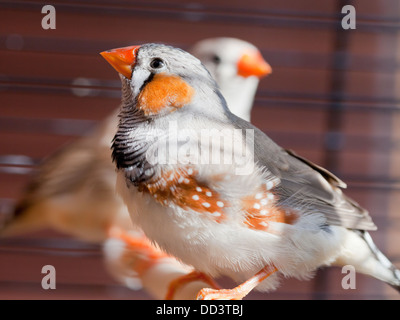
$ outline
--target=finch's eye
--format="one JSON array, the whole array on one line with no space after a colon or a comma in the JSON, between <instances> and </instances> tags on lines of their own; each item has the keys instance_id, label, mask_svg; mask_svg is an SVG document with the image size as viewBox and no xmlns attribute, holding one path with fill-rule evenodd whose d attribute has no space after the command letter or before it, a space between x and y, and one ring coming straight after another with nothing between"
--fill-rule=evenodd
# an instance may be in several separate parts
<instances>
[{"instance_id":1,"label":"finch's eye","mask_svg":"<svg viewBox=\"0 0 400 320\"><path fill-rule=\"evenodd\" d=\"M150 66L154 69L159 69L163 67L164 65L164 61L158 58L156 58L151 61Z\"/></svg>"},{"instance_id":2,"label":"finch's eye","mask_svg":"<svg viewBox=\"0 0 400 320\"><path fill-rule=\"evenodd\" d=\"M221 62L221 58L217 55L213 55L215 56L212 56L212 60L215 64L219 64Z\"/></svg>"}]
</instances>

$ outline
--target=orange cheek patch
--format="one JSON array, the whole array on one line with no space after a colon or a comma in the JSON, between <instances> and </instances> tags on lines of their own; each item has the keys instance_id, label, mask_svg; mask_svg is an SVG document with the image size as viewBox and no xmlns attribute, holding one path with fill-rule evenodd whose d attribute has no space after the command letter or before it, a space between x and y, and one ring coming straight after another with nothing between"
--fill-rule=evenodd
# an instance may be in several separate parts
<instances>
[{"instance_id":1,"label":"orange cheek patch","mask_svg":"<svg viewBox=\"0 0 400 320\"><path fill-rule=\"evenodd\" d=\"M276 222L288 224L292 224L296 222L298 216L293 212L278 208L274 205L278 197L271 191L272 187L267 185L260 188L254 195L248 196L242 199L242 207L245 212L245 218L244 223L250 228L256 230L262 230L267 231L269 227L269 222Z\"/></svg>"},{"instance_id":2,"label":"orange cheek patch","mask_svg":"<svg viewBox=\"0 0 400 320\"><path fill-rule=\"evenodd\" d=\"M211 189L203 183L197 181L194 177L195 173L193 169L189 168L184 170L171 171L163 174L157 181L142 187L141 190L150 193L154 198L157 201L163 205L167 205L172 202L184 209L188 209L209 214L215 221L220 222L224 219L224 209L228 205L220 198L219 194Z\"/></svg>"},{"instance_id":3,"label":"orange cheek patch","mask_svg":"<svg viewBox=\"0 0 400 320\"><path fill-rule=\"evenodd\" d=\"M190 103L194 93L194 89L182 79L177 76L160 73L154 76L152 80L145 86L138 96L138 108L142 110L145 115L153 115L157 114L165 108L173 107L174 108L180 108L189 103Z\"/></svg>"}]
</instances>

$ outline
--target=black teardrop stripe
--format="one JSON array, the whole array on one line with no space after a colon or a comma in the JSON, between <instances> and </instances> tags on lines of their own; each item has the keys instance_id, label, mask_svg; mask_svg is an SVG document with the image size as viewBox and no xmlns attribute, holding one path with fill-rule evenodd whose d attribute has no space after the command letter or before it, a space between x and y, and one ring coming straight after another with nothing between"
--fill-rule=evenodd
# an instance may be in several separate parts
<instances>
[{"instance_id":1,"label":"black teardrop stripe","mask_svg":"<svg viewBox=\"0 0 400 320\"><path fill-rule=\"evenodd\" d=\"M125 175L135 185L151 178L154 174L154 170L146 159L146 153L149 147L150 142L145 139L137 135L132 137L132 133L140 126L146 123L153 121L143 113L140 109L136 108L137 102L137 97L133 98L129 80L122 82L122 96L123 104L121 108L118 130L112 142L112 158L118 169L125 169ZM148 83L155 77L152 72L141 86L139 92L141 92Z\"/></svg>"}]
</instances>

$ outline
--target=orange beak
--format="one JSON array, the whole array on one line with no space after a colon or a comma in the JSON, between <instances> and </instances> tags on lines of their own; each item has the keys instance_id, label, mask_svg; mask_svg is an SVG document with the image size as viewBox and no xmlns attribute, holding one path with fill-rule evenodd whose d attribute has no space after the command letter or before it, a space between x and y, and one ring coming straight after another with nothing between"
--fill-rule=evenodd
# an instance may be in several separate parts
<instances>
[{"instance_id":1,"label":"orange beak","mask_svg":"<svg viewBox=\"0 0 400 320\"><path fill-rule=\"evenodd\" d=\"M243 54L239 60L237 65L238 71L238 75L245 77L254 76L261 78L271 73L272 69L270 65L265 61L259 51L253 52L247 52Z\"/></svg>"},{"instance_id":2,"label":"orange beak","mask_svg":"<svg viewBox=\"0 0 400 320\"><path fill-rule=\"evenodd\" d=\"M130 46L128 47L119 48L101 52L102 57L106 59L111 65L115 70L127 78L131 80L132 74L132 70L136 62L136 58L137 52L140 46Z\"/></svg>"}]
</instances>

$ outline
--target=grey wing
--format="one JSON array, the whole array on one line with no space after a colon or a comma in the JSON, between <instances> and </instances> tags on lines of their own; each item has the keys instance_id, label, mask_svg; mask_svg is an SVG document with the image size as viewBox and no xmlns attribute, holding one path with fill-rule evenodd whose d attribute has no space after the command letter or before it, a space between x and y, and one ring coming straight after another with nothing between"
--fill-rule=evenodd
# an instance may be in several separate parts
<instances>
[{"instance_id":1,"label":"grey wing","mask_svg":"<svg viewBox=\"0 0 400 320\"><path fill-rule=\"evenodd\" d=\"M296 182L294 188L301 188L300 195L310 199L313 204L314 208L323 213L326 217L328 224L344 226L351 229L370 230L376 230L377 228L373 222L367 211L352 199L343 194L341 188L346 188L346 184L327 170L315 164L308 160L301 157L289 150L281 150L287 153L291 169L286 172L282 173L282 182L285 189L285 184ZM306 187L298 185L307 176ZM313 195L318 195L315 202ZM287 177L287 174L294 175L291 177ZM301 163L297 163L299 160Z\"/></svg>"},{"instance_id":2,"label":"grey wing","mask_svg":"<svg viewBox=\"0 0 400 320\"><path fill-rule=\"evenodd\" d=\"M255 161L260 165L265 167L273 174L281 179L280 190L280 204L291 206L305 206L312 211L322 213L326 218L326 224L342 226L350 229L369 230L376 230L377 228L366 210L344 194L341 189L346 187L346 184L327 170L299 156L292 151L285 150L280 147L261 131L244 120L235 117L234 121L236 125L242 128L253 128L255 141Z\"/></svg>"},{"instance_id":3,"label":"grey wing","mask_svg":"<svg viewBox=\"0 0 400 320\"><path fill-rule=\"evenodd\" d=\"M304 158L299 155L292 150L288 149L284 149L287 153L305 163L321 174L331 185L342 188L347 188L347 186L345 182L344 182L336 176L324 168L315 164L307 159Z\"/></svg>"}]
</instances>

